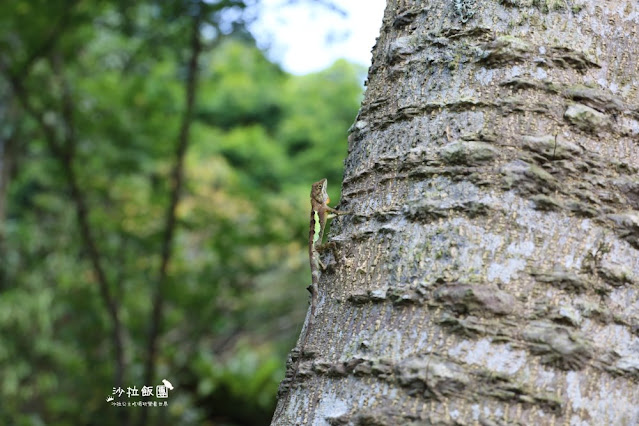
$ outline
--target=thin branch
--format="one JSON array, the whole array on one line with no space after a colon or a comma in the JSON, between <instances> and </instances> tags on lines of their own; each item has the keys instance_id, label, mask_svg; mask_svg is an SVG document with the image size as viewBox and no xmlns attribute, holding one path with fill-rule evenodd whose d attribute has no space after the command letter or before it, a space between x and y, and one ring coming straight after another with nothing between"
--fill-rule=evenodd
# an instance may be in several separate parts
<instances>
[{"instance_id":1,"label":"thin branch","mask_svg":"<svg viewBox=\"0 0 639 426\"><path fill-rule=\"evenodd\" d=\"M6 258L8 248L5 244L7 205L9 183L16 167L18 152L18 134L19 126L5 139L0 135L0 258ZM8 270L0 265L0 292L9 288L8 275ZM14 117L7 117L7 119L14 119ZM13 102L7 102L8 105ZM9 116L14 115L9 113Z\"/></svg>"},{"instance_id":2,"label":"thin branch","mask_svg":"<svg viewBox=\"0 0 639 426\"><path fill-rule=\"evenodd\" d=\"M102 264L102 257L97 246L96 240L89 222L89 210L86 202L86 198L79 185L79 180L74 168L75 152L77 144L77 137L75 131L72 94L68 82L64 77L60 58L57 54L50 62L62 88L62 114L65 130L65 135L60 157L67 180L71 190L71 195L76 207L76 214L80 228L81 234L97 279L101 296L105 304L112 322L112 337L115 353L115 380L116 386L122 386L124 382L124 372L125 368L123 327L119 315L119 307L114 298Z\"/></svg>"},{"instance_id":3,"label":"thin branch","mask_svg":"<svg viewBox=\"0 0 639 426\"><path fill-rule=\"evenodd\" d=\"M66 28L73 9L78 2L78 0L73 0L68 2L59 21L54 25L47 35L42 38L44 40L40 46L33 51L31 53L20 67L16 75L20 75L24 78L28 75L33 64L39 59L47 56L53 49Z\"/></svg>"},{"instance_id":4,"label":"thin branch","mask_svg":"<svg viewBox=\"0 0 639 426\"><path fill-rule=\"evenodd\" d=\"M29 102L28 95L26 88L23 86L21 77L12 73L9 68L4 62L0 55L0 71L5 77L11 87L12 90L25 110L37 123L43 132L49 148L53 154L57 157L61 154L61 148L58 144L54 129L44 121L44 115L39 111Z\"/></svg>"},{"instance_id":5,"label":"thin branch","mask_svg":"<svg viewBox=\"0 0 639 426\"><path fill-rule=\"evenodd\" d=\"M59 142L55 129L44 121L44 114L32 105L29 99L28 91L23 85L21 77L11 74L4 63L0 63L0 70L5 76L18 100L27 113L36 121L42 131L49 150L60 162L71 193L71 197L74 203L81 236L98 283L99 291L112 323L112 342L114 347L116 364L114 376L115 386L122 386L124 382L124 369L123 332L118 306L112 294L102 263L102 257L99 251L89 220L90 215L85 196L80 187L79 180L74 167L76 139L71 92L66 79L64 79L59 60L51 61L55 73L61 84L63 92L62 99L62 116L64 120L65 130L63 140Z\"/></svg>"},{"instance_id":6,"label":"thin branch","mask_svg":"<svg viewBox=\"0 0 639 426\"><path fill-rule=\"evenodd\" d=\"M172 256L173 248L173 242L177 223L176 214L184 179L184 162L189 140L189 133L192 122L195 99L195 92L197 81L198 60L202 50L202 44L200 32L202 10L193 17L190 51L191 55L189 61L185 92L186 100L185 109L180 128L175 154L175 163L171 175L171 186L170 201L166 214L165 231L162 243L159 274L152 301L152 309L147 351L144 379L145 384L153 383L156 367L155 362L158 350L158 339L162 329L163 310L165 301L164 297L167 285L167 269ZM144 410L140 419L140 425L145 425L148 410Z\"/></svg>"}]
</instances>

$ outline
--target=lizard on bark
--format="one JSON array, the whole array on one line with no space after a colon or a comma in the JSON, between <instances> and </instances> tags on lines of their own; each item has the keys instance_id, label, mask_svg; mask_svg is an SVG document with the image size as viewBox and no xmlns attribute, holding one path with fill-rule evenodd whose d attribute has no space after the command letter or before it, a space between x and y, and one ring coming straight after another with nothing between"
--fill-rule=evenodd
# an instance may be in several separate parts
<instances>
[{"instance_id":1,"label":"lizard on bark","mask_svg":"<svg viewBox=\"0 0 639 426\"><path fill-rule=\"evenodd\" d=\"M339 211L328 206L330 200L327 193L327 180L326 178L312 184L310 199L311 204L310 223L308 246L310 267L312 280L310 285L306 288L311 293L310 314L301 342L298 357L294 367L292 378L288 382L288 392L290 392L290 387L294 382L299 369L301 359L303 358L306 344L314 320L317 303L318 289L320 274L320 267L323 271L326 267L321 261L318 250L321 244L327 220L335 215L346 214L351 214L351 211Z\"/></svg>"}]
</instances>

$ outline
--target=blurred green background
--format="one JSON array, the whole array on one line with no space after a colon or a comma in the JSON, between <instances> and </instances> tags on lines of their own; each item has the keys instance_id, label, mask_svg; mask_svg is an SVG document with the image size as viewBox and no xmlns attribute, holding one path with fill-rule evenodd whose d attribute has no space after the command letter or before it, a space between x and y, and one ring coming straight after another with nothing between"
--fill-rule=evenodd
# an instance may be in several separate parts
<instances>
[{"instance_id":1,"label":"blurred green background","mask_svg":"<svg viewBox=\"0 0 639 426\"><path fill-rule=\"evenodd\" d=\"M310 282L306 250L310 184L326 176L331 198L338 201L348 127L353 123L361 99L364 68L340 60L322 72L304 76L291 76L266 58L247 29L248 18L245 1L194 1L13 0L0 2L0 425L160 424L259 425L270 421L287 354L294 345L307 309L307 286ZM126 397L127 388L158 385L164 377L174 384L166 407L117 407L105 401L118 386L126 392L114 401L142 401L146 398ZM180 202L173 208L171 201L177 190ZM155 324L156 342L149 342Z\"/></svg>"}]
</instances>

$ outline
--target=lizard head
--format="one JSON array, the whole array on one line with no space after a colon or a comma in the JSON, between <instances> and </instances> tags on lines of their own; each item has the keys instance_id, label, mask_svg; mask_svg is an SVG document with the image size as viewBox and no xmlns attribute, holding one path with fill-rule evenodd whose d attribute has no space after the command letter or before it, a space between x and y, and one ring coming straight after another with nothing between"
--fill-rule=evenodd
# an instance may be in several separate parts
<instances>
[{"instance_id":1,"label":"lizard head","mask_svg":"<svg viewBox=\"0 0 639 426\"><path fill-rule=\"evenodd\" d=\"M313 183L311 193L310 195L312 200L322 204L326 204L330 201L327 192L327 179L325 178L317 182Z\"/></svg>"}]
</instances>

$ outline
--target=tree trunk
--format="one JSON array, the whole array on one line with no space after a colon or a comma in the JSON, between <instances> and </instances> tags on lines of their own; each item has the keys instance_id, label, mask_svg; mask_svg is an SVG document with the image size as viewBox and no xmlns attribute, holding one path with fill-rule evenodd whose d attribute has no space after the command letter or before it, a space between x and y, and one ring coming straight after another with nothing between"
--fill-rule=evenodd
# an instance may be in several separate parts
<instances>
[{"instance_id":1,"label":"tree trunk","mask_svg":"<svg viewBox=\"0 0 639 426\"><path fill-rule=\"evenodd\" d=\"M639 425L639 102L637 98L639 45L639 7L636 1L554 0L388 0L381 34L374 49L366 96L350 137L341 208L355 213L337 220L329 237L338 245L322 257L328 268L321 276L317 311L293 384L284 381L273 424L434 425ZM287 377L297 364L291 361Z\"/></svg>"}]
</instances>

